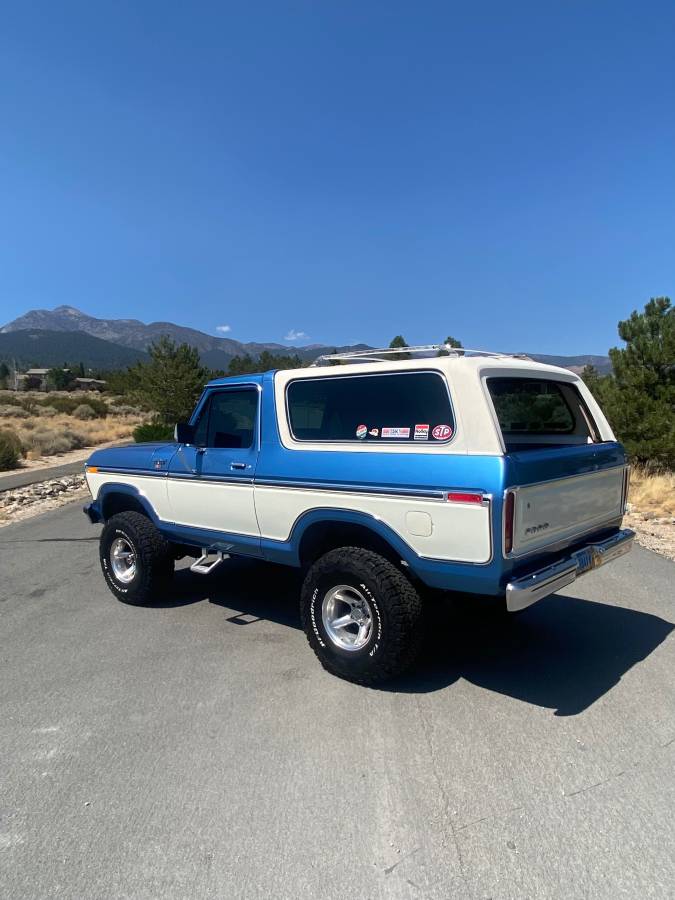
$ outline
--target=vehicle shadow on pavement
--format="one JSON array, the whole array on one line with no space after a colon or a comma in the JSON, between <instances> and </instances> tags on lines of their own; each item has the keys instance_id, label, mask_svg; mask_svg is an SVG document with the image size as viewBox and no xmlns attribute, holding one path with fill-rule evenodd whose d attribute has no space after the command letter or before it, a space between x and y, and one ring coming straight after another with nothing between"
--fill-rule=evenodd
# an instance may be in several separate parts
<instances>
[{"instance_id":1,"label":"vehicle shadow on pavement","mask_svg":"<svg viewBox=\"0 0 675 900\"><path fill-rule=\"evenodd\" d=\"M302 580L297 569L241 558L228 560L208 576L194 574L186 566L176 570L170 590L151 605L156 608L168 608L179 607L206 601L235 612L226 620L236 625L247 625L259 620L272 621L284 626L301 629L298 599Z\"/></svg>"},{"instance_id":2,"label":"vehicle shadow on pavement","mask_svg":"<svg viewBox=\"0 0 675 900\"><path fill-rule=\"evenodd\" d=\"M428 606L427 638L415 668L409 673L381 686L380 690L404 693L424 693L440 690L463 678L477 685L553 711L559 716L575 715L586 709L614 686L637 663L647 658L666 638L675 626L658 616L618 606L557 594L512 617L486 598L434 595ZM226 619L229 627L254 626L258 620L267 620L286 627L300 628L298 601L301 578L295 569L239 559L231 560L206 578L192 573L186 568L177 571L171 592L155 606L176 607L207 600L232 612Z\"/></svg>"},{"instance_id":3,"label":"vehicle shadow on pavement","mask_svg":"<svg viewBox=\"0 0 675 900\"><path fill-rule=\"evenodd\" d=\"M461 678L480 686L544 708L554 709L557 716L577 715L590 706L615 685L625 673L655 650L674 629L674 625L655 615L557 593L514 617L479 598L458 597L454 602L438 602L430 612L430 626L423 653L415 671L386 685L386 689L414 693L435 691Z\"/></svg>"}]
</instances>

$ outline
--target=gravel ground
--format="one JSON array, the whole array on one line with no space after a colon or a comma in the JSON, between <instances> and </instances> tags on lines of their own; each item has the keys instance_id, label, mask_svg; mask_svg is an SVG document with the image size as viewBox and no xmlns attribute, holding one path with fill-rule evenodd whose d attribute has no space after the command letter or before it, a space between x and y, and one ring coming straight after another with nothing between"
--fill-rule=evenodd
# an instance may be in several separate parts
<instances>
[{"instance_id":1,"label":"gravel ground","mask_svg":"<svg viewBox=\"0 0 675 900\"><path fill-rule=\"evenodd\" d=\"M84 499L90 497L84 475L78 474L36 483L20 488L0 492L0 527L28 519L68 503L76 499Z\"/></svg>"},{"instance_id":2,"label":"gravel ground","mask_svg":"<svg viewBox=\"0 0 675 900\"><path fill-rule=\"evenodd\" d=\"M644 514L637 511L631 511L631 513L625 516L623 522L624 526L633 529L636 533L636 540L641 546L660 554L671 560L675 560L675 518L659 518L650 513Z\"/></svg>"}]
</instances>

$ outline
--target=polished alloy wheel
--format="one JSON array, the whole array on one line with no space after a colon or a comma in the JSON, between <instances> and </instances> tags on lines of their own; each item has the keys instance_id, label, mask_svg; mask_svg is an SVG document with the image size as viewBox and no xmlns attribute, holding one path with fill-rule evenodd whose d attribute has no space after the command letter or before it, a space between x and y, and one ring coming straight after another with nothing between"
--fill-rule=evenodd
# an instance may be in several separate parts
<instances>
[{"instance_id":1,"label":"polished alloy wheel","mask_svg":"<svg viewBox=\"0 0 675 900\"><path fill-rule=\"evenodd\" d=\"M373 626L373 614L369 603L359 590L349 585L338 585L327 592L322 603L322 620L325 631L332 642L341 649L351 651L362 649L369 641Z\"/></svg>"},{"instance_id":2,"label":"polished alloy wheel","mask_svg":"<svg viewBox=\"0 0 675 900\"><path fill-rule=\"evenodd\" d=\"M117 537L112 543L110 549L110 561L113 572L117 580L123 583L128 583L132 581L136 574L136 555L129 541L121 537Z\"/></svg>"}]
</instances>

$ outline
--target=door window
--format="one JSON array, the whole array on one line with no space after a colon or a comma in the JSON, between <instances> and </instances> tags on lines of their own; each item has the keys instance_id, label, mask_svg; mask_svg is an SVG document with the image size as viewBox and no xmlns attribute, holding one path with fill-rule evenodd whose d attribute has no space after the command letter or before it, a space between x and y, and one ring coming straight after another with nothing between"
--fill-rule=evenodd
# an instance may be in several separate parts
<instances>
[{"instance_id":1,"label":"door window","mask_svg":"<svg viewBox=\"0 0 675 900\"><path fill-rule=\"evenodd\" d=\"M247 449L253 445L257 412L258 392L251 389L231 390L211 393L203 407L195 427L195 444L202 447L232 449Z\"/></svg>"}]
</instances>

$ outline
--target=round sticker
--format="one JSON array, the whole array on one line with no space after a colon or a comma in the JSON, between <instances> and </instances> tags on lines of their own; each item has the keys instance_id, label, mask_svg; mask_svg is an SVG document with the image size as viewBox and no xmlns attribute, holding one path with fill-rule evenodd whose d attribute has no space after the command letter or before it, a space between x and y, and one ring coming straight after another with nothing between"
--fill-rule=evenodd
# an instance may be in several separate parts
<instances>
[{"instance_id":1,"label":"round sticker","mask_svg":"<svg viewBox=\"0 0 675 900\"><path fill-rule=\"evenodd\" d=\"M368 431L367 426L368 425L362 424L357 426L356 433L356 437L360 440L365 439Z\"/></svg>"},{"instance_id":2,"label":"round sticker","mask_svg":"<svg viewBox=\"0 0 675 900\"><path fill-rule=\"evenodd\" d=\"M432 431L432 437L437 440L445 440L449 438L452 434L452 428L446 424L435 426Z\"/></svg>"}]
</instances>

